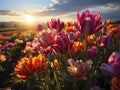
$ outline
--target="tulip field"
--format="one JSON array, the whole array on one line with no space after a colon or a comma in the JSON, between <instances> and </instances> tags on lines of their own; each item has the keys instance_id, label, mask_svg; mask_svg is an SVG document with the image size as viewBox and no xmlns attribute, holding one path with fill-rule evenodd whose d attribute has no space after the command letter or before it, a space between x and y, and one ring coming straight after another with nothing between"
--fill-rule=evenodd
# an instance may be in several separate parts
<instances>
[{"instance_id":1,"label":"tulip field","mask_svg":"<svg viewBox=\"0 0 120 90\"><path fill-rule=\"evenodd\" d=\"M81 13L77 11L76 16L77 20L74 22L71 21L65 22L59 19L61 18L53 18L47 22L46 21L46 26L42 25L41 23L36 25L34 28L21 28L17 29L7 30L0 31L0 90L120 90L120 32L120 24L110 24L111 20L107 20L101 21L101 15L98 11L94 13L89 10L86 10Z\"/></svg>"}]
</instances>

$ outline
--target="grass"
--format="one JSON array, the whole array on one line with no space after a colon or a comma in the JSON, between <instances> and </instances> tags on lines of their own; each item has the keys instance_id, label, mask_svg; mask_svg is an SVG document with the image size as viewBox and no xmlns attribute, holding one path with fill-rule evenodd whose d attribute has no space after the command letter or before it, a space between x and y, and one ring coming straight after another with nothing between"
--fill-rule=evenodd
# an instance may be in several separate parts
<instances>
[{"instance_id":1,"label":"grass","mask_svg":"<svg viewBox=\"0 0 120 90\"><path fill-rule=\"evenodd\" d=\"M13 32L22 32L27 31L34 30L34 27L8 27L6 28L0 28L0 33L12 31Z\"/></svg>"}]
</instances>

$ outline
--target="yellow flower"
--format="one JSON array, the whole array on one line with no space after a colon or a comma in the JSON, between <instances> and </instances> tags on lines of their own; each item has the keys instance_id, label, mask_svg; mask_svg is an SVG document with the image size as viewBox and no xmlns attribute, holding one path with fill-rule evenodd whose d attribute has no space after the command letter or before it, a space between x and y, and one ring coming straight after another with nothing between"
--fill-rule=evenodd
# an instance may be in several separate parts
<instances>
[{"instance_id":1,"label":"yellow flower","mask_svg":"<svg viewBox=\"0 0 120 90\"><path fill-rule=\"evenodd\" d=\"M95 39L95 35L93 34L94 35L89 35L88 38L88 45L94 45L96 43Z\"/></svg>"},{"instance_id":2,"label":"yellow flower","mask_svg":"<svg viewBox=\"0 0 120 90\"><path fill-rule=\"evenodd\" d=\"M85 42L74 42L72 47L71 50L72 53L82 53L84 51L85 47Z\"/></svg>"},{"instance_id":3,"label":"yellow flower","mask_svg":"<svg viewBox=\"0 0 120 90\"><path fill-rule=\"evenodd\" d=\"M58 60L56 59L55 58L54 62L51 63L51 67L54 68L54 67L58 69L59 65L60 67Z\"/></svg>"},{"instance_id":4,"label":"yellow flower","mask_svg":"<svg viewBox=\"0 0 120 90\"><path fill-rule=\"evenodd\" d=\"M0 63L4 62L6 60L6 56L2 54L0 54Z\"/></svg>"},{"instance_id":5,"label":"yellow flower","mask_svg":"<svg viewBox=\"0 0 120 90\"><path fill-rule=\"evenodd\" d=\"M15 43L20 44L24 43L23 42L23 40L17 39L16 38Z\"/></svg>"},{"instance_id":6,"label":"yellow flower","mask_svg":"<svg viewBox=\"0 0 120 90\"><path fill-rule=\"evenodd\" d=\"M118 28L112 25L108 25L107 28L107 35L115 35L117 33L118 29Z\"/></svg>"},{"instance_id":7,"label":"yellow flower","mask_svg":"<svg viewBox=\"0 0 120 90\"><path fill-rule=\"evenodd\" d=\"M66 24L65 31L68 32L74 32L76 29L72 22L67 22Z\"/></svg>"}]
</instances>

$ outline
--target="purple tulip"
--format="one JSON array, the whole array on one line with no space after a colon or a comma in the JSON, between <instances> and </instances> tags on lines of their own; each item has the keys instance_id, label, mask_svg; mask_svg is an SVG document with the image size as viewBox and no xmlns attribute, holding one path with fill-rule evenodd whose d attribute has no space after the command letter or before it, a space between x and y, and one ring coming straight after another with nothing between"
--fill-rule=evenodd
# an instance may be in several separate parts
<instances>
[{"instance_id":1,"label":"purple tulip","mask_svg":"<svg viewBox=\"0 0 120 90\"><path fill-rule=\"evenodd\" d=\"M98 46L102 47L106 47L110 46L112 40L111 36L107 35L103 36L100 36L98 39Z\"/></svg>"},{"instance_id":2,"label":"purple tulip","mask_svg":"<svg viewBox=\"0 0 120 90\"><path fill-rule=\"evenodd\" d=\"M98 48L95 46L93 46L93 47L87 50L87 53L88 57L92 58L98 55Z\"/></svg>"},{"instance_id":3,"label":"purple tulip","mask_svg":"<svg viewBox=\"0 0 120 90\"><path fill-rule=\"evenodd\" d=\"M112 55L111 54L108 60L108 64L104 63L104 65L103 63L101 67L100 67L103 73L114 77L120 78L120 54L115 52L113 52Z\"/></svg>"}]
</instances>

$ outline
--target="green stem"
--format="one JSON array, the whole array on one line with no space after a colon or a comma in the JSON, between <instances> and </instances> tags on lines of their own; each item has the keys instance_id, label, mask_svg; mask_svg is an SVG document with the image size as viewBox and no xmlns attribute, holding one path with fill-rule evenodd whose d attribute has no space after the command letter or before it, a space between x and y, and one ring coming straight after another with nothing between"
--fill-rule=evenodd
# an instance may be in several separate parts
<instances>
[{"instance_id":1,"label":"green stem","mask_svg":"<svg viewBox=\"0 0 120 90\"><path fill-rule=\"evenodd\" d=\"M73 86L73 90L78 90L77 81L77 80L78 79L74 78Z\"/></svg>"}]
</instances>

